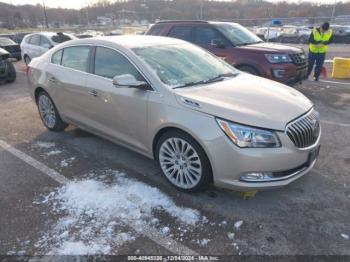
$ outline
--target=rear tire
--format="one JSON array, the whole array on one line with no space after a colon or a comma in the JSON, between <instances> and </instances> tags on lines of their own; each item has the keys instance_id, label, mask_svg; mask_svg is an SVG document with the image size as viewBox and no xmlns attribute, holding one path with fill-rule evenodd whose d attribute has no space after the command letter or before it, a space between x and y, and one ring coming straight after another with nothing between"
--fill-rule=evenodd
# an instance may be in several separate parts
<instances>
[{"instance_id":1,"label":"rear tire","mask_svg":"<svg viewBox=\"0 0 350 262\"><path fill-rule=\"evenodd\" d=\"M184 132L177 130L172 130L162 135L157 144L156 149L156 159L164 176L171 185L180 191L191 193L206 190L211 182L212 174L210 163L206 154L197 141L196 141L189 135Z\"/></svg>"},{"instance_id":2,"label":"rear tire","mask_svg":"<svg viewBox=\"0 0 350 262\"><path fill-rule=\"evenodd\" d=\"M46 91L40 91L40 92L37 97L37 104L40 116L42 121L46 128L47 128L52 131L57 132L63 131L66 127L67 129L68 124L63 121L60 116L55 105L54 104L52 100Z\"/></svg>"}]
</instances>

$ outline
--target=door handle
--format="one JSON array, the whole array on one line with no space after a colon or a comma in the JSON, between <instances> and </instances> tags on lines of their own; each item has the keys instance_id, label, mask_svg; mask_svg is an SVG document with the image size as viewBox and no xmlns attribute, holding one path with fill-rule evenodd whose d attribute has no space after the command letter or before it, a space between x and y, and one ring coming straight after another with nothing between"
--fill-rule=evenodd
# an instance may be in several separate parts
<instances>
[{"instance_id":1,"label":"door handle","mask_svg":"<svg viewBox=\"0 0 350 262\"><path fill-rule=\"evenodd\" d=\"M93 96L95 97L98 96L98 92L95 90L90 90L88 93Z\"/></svg>"},{"instance_id":2,"label":"door handle","mask_svg":"<svg viewBox=\"0 0 350 262\"><path fill-rule=\"evenodd\" d=\"M55 77L51 77L47 80L52 83L57 83L57 79Z\"/></svg>"}]
</instances>

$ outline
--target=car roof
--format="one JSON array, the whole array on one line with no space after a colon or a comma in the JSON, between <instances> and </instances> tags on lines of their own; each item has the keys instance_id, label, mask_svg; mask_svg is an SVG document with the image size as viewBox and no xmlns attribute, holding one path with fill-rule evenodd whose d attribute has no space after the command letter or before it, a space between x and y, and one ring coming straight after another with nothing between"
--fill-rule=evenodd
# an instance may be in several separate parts
<instances>
[{"instance_id":1,"label":"car roof","mask_svg":"<svg viewBox=\"0 0 350 262\"><path fill-rule=\"evenodd\" d=\"M237 24L237 23L225 21L212 21L194 20L165 20L155 23L158 24L182 24L180 23L189 24Z\"/></svg>"},{"instance_id":2,"label":"car roof","mask_svg":"<svg viewBox=\"0 0 350 262\"><path fill-rule=\"evenodd\" d=\"M30 34L28 34L28 36L35 35L37 34L46 36L50 37L57 34L57 32L45 32L42 31L38 32L34 32Z\"/></svg>"},{"instance_id":3,"label":"car roof","mask_svg":"<svg viewBox=\"0 0 350 262\"><path fill-rule=\"evenodd\" d=\"M73 40L69 41L66 45L74 45L81 44L98 45L98 44L102 45L106 43L114 44L122 47L131 49L132 48L152 46L168 45L183 44L188 42L178 39L172 38L159 36L137 35L122 35L120 36L106 36L89 38L83 39Z\"/></svg>"}]
</instances>

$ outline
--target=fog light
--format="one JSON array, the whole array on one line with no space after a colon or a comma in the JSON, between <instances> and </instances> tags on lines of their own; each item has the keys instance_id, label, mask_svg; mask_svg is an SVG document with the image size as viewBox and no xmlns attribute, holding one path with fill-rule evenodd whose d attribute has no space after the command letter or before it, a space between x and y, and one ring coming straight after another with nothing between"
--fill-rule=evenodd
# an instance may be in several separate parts
<instances>
[{"instance_id":1,"label":"fog light","mask_svg":"<svg viewBox=\"0 0 350 262\"><path fill-rule=\"evenodd\" d=\"M283 78L285 75L285 70L283 69L273 69L272 72L273 72L273 76L276 78Z\"/></svg>"},{"instance_id":2,"label":"fog light","mask_svg":"<svg viewBox=\"0 0 350 262\"><path fill-rule=\"evenodd\" d=\"M271 180L269 179L273 178L273 174L270 172L263 172L259 173L257 172L255 173L249 173L243 174L240 178L240 180L248 182L263 182L265 180Z\"/></svg>"}]
</instances>

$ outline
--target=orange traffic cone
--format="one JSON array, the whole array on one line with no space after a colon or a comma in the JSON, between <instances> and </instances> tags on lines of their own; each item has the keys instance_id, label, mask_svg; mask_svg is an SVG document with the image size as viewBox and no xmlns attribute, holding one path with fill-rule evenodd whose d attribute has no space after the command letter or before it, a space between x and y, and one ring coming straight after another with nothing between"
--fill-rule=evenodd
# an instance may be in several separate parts
<instances>
[{"instance_id":1,"label":"orange traffic cone","mask_svg":"<svg viewBox=\"0 0 350 262\"><path fill-rule=\"evenodd\" d=\"M321 70L320 76L325 77L323 78L327 78L327 71L325 67L323 66Z\"/></svg>"}]
</instances>

